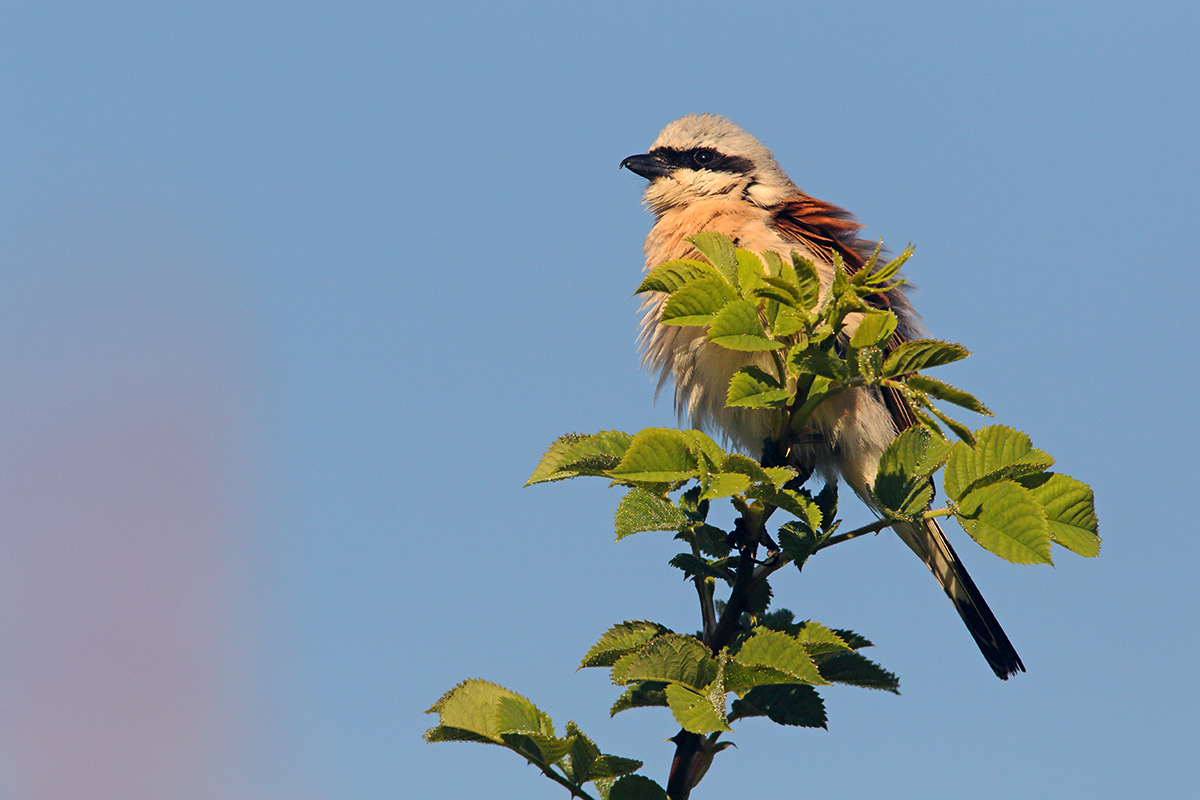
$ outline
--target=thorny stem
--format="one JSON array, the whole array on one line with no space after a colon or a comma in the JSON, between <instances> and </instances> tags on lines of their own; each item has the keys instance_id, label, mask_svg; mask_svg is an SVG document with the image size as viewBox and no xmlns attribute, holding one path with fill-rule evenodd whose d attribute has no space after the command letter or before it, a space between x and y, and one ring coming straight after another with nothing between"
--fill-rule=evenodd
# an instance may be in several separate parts
<instances>
[{"instance_id":1,"label":"thorny stem","mask_svg":"<svg viewBox=\"0 0 1200 800\"><path fill-rule=\"evenodd\" d=\"M571 793L572 798L578 797L584 800L596 800L580 787L572 783L548 766L538 765L546 776L568 789Z\"/></svg>"}]
</instances>

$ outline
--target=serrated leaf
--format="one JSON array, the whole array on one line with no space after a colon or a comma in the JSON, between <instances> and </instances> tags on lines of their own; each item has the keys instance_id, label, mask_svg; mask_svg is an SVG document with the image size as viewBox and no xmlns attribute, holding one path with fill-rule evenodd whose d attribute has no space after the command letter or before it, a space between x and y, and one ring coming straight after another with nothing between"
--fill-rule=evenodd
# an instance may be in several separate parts
<instances>
[{"instance_id":1,"label":"serrated leaf","mask_svg":"<svg viewBox=\"0 0 1200 800\"><path fill-rule=\"evenodd\" d=\"M568 777L579 785L593 778L591 766L601 754L598 748L592 740L583 733L573 721L569 721L565 727L565 736L572 740L566 759L564 771Z\"/></svg>"},{"instance_id":2,"label":"serrated leaf","mask_svg":"<svg viewBox=\"0 0 1200 800\"><path fill-rule=\"evenodd\" d=\"M569 751L573 742L571 738L563 739L534 732L524 731L507 731L500 734L501 738L506 746L535 763L548 765L559 761L564 758Z\"/></svg>"},{"instance_id":3,"label":"serrated leaf","mask_svg":"<svg viewBox=\"0 0 1200 800\"><path fill-rule=\"evenodd\" d=\"M884 364L883 374L887 377L894 377L921 370L952 363L967 357L971 353L959 344L934 340L916 340L901 344L890 354Z\"/></svg>"},{"instance_id":4,"label":"serrated leaf","mask_svg":"<svg viewBox=\"0 0 1200 800\"><path fill-rule=\"evenodd\" d=\"M662 325L693 326L704 326L713 324L719 313L736 295L736 290L722 277L700 278L685 285L674 292L663 306L660 321Z\"/></svg>"},{"instance_id":5,"label":"serrated leaf","mask_svg":"<svg viewBox=\"0 0 1200 800\"><path fill-rule=\"evenodd\" d=\"M833 630L810 620L803 623L794 638L803 645L810 656L816 658L830 653L851 652L851 647Z\"/></svg>"},{"instance_id":6,"label":"serrated leaf","mask_svg":"<svg viewBox=\"0 0 1200 800\"><path fill-rule=\"evenodd\" d=\"M654 781L646 777L638 775L626 775L614 783L609 790L607 800L669 800L666 792Z\"/></svg>"},{"instance_id":7,"label":"serrated leaf","mask_svg":"<svg viewBox=\"0 0 1200 800\"><path fill-rule=\"evenodd\" d=\"M796 684L797 680L795 676L777 669L762 665L747 665L741 664L736 661L730 661L726 666L725 684L728 691L737 693L747 691L755 686L785 684Z\"/></svg>"},{"instance_id":8,"label":"serrated leaf","mask_svg":"<svg viewBox=\"0 0 1200 800\"><path fill-rule=\"evenodd\" d=\"M1050 552L1050 535L1044 510L1029 490L1010 480L1005 480L983 486L968 493L959 501L959 512L955 516L963 527L980 545L1002 558L1014 563L1052 563Z\"/></svg>"},{"instance_id":9,"label":"serrated leaf","mask_svg":"<svg viewBox=\"0 0 1200 800\"><path fill-rule=\"evenodd\" d=\"M515 694L501 696L496 700L495 719L496 728L501 734L509 732L530 732L542 734L550 737L554 737L554 728L549 716L535 707L528 699Z\"/></svg>"},{"instance_id":10,"label":"serrated leaf","mask_svg":"<svg viewBox=\"0 0 1200 800\"><path fill-rule=\"evenodd\" d=\"M932 490L929 485L929 477L946 461L951 449L950 445L942 440L934 438L925 427L914 426L902 432L887 448L880 459L874 489L875 495L884 507L901 515L910 515L919 513L925 509L932 498Z\"/></svg>"},{"instance_id":11,"label":"serrated leaf","mask_svg":"<svg viewBox=\"0 0 1200 800\"><path fill-rule=\"evenodd\" d=\"M966 426L950 417L930 403L928 398L920 394L916 395L917 402L925 408L939 420L948 426L955 435L967 445L972 447L976 444L974 434Z\"/></svg>"},{"instance_id":12,"label":"serrated leaf","mask_svg":"<svg viewBox=\"0 0 1200 800\"><path fill-rule=\"evenodd\" d=\"M738 370L731 378L727 394L726 407L771 408L781 408L791 399L791 393L782 387L774 377L757 366L749 366Z\"/></svg>"},{"instance_id":13,"label":"serrated leaf","mask_svg":"<svg viewBox=\"0 0 1200 800\"><path fill-rule=\"evenodd\" d=\"M812 501L800 494L788 489L775 490L769 485L753 485L746 492L746 496L752 499L758 499L775 506L799 518L806 520L810 519Z\"/></svg>"},{"instance_id":14,"label":"serrated leaf","mask_svg":"<svg viewBox=\"0 0 1200 800\"><path fill-rule=\"evenodd\" d=\"M789 353L787 361L792 370L793 374L813 374L836 381L845 380L849 375L849 369L843 360L812 345L802 350L797 344Z\"/></svg>"},{"instance_id":15,"label":"serrated leaf","mask_svg":"<svg viewBox=\"0 0 1200 800\"><path fill-rule=\"evenodd\" d=\"M874 647L873 643L865 637L850 630L833 628L833 631L854 650L857 650L868 647Z\"/></svg>"},{"instance_id":16,"label":"serrated leaf","mask_svg":"<svg viewBox=\"0 0 1200 800\"><path fill-rule=\"evenodd\" d=\"M618 541L631 534L647 531L680 531L688 525L690 520L668 499L642 488L634 487L627 492L620 502L615 513L616 538Z\"/></svg>"},{"instance_id":17,"label":"serrated leaf","mask_svg":"<svg viewBox=\"0 0 1200 800\"><path fill-rule=\"evenodd\" d=\"M662 263L649 271L634 294L653 291L671 294L686 284L702 278L720 278L724 280L723 276L710 265L693 259L676 259Z\"/></svg>"},{"instance_id":18,"label":"serrated leaf","mask_svg":"<svg viewBox=\"0 0 1200 800\"><path fill-rule=\"evenodd\" d=\"M783 307L797 310L800 303L800 297L797 287L792 283L782 278L767 275L761 277L753 293L753 297L764 299L774 300Z\"/></svg>"},{"instance_id":19,"label":"serrated leaf","mask_svg":"<svg viewBox=\"0 0 1200 800\"><path fill-rule=\"evenodd\" d=\"M710 500L727 497L744 492L751 484L750 478L744 475L736 473L723 473L711 477L707 486L702 494L702 498Z\"/></svg>"},{"instance_id":20,"label":"serrated leaf","mask_svg":"<svg viewBox=\"0 0 1200 800\"><path fill-rule=\"evenodd\" d=\"M644 765L642 761L610 755L601 755L593 764L593 776L599 778L611 778L631 774Z\"/></svg>"},{"instance_id":21,"label":"serrated leaf","mask_svg":"<svg viewBox=\"0 0 1200 800\"><path fill-rule=\"evenodd\" d=\"M758 352L782 349L785 345L766 337L755 303L739 299L730 302L724 306L711 324L706 335L707 341L727 349L739 351Z\"/></svg>"},{"instance_id":22,"label":"serrated leaf","mask_svg":"<svg viewBox=\"0 0 1200 800\"><path fill-rule=\"evenodd\" d=\"M1020 478L1016 481L1029 490L1045 511L1051 537L1054 542L1082 556L1089 557L1099 556L1101 542L1098 532L1098 520L1095 512L1093 491L1089 486L1068 476L1055 473L1041 473Z\"/></svg>"},{"instance_id":23,"label":"serrated leaf","mask_svg":"<svg viewBox=\"0 0 1200 800\"><path fill-rule=\"evenodd\" d=\"M612 666L620 657L635 652L657 636L671 632L664 626L650 621L639 620L624 622L610 627L585 655L579 668Z\"/></svg>"},{"instance_id":24,"label":"serrated leaf","mask_svg":"<svg viewBox=\"0 0 1200 800\"><path fill-rule=\"evenodd\" d=\"M571 467L587 458L594 456L606 456L612 459L613 467L617 464L632 440L631 435L618 431L602 431L591 435L572 433L561 437L554 442L546 452L525 485L561 480L577 476L585 473Z\"/></svg>"},{"instance_id":25,"label":"serrated leaf","mask_svg":"<svg viewBox=\"0 0 1200 800\"><path fill-rule=\"evenodd\" d=\"M922 375L913 375L908 378L906 382L912 388L926 393L931 396L986 416L993 416L992 412L980 401L972 395L945 382Z\"/></svg>"},{"instance_id":26,"label":"serrated leaf","mask_svg":"<svg viewBox=\"0 0 1200 800\"><path fill-rule=\"evenodd\" d=\"M686 578L690 578L695 576L716 578L726 581L732 585L736 577L734 572L726 567L712 563L704 559L689 553L679 553L671 559L668 564L684 572Z\"/></svg>"},{"instance_id":27,"label":"serrated leaf","mask_svg":"<svg viewBox=\"0 0 1200 800\"><path fill-rule=\"evenodd\" d=\"M792 558L794 564L801 569L809 556L814 552L819 540L815 532L811 530L808 523L789 522L779 528L777 534L778 542L783 552Z\"/></svg>"},{"instance_id":28,"label":"serrated leaf","mask_svg":"<svg viewBox=\"0 0 1200 800\"><path fill-rule=\"evenodd\" d=\"M865 688L884 690L899 694L899 682L897 677L874 662L855 652L833 654L819 658L818 665L822 676L832 683L840 683Z\"/></svg>"},{"instance_id":29,"label":"serrated leaf","mask_svg":"<svg viewBox=\"0 0 1200 800\"><path fill-rule=\"evenodd\" d=\"M818 272L814 263L793 251L791 258L791 265L785 264L783 275L784 279L793 279L798 289L799 307L804 310L811 311L817 306L821 296L821 284ZM786 274L789 265L795 276Z\"/></svg>"},{"instance_id":30,"label":"serrated leaf","mask_svg":"<svg viewBox=\"0 0 1200 800\"><path fill-rule=\"evenodd\" d=\"M737 264L734 244L728 236L714 231L704 231L690 237L686 240L690 242L732 284L736 284L737 270Z\"/></svg>"},{"instance_id":31,"label":"serrated leaf","mask_svg":"<svg viewBox=\"0 0 1200 800\"><path fill-rule=\"evenodd\" d=\"M704 554L714 558L721 558L727 555L731 550L725 530L706 524L700 524L692 528L696 544Z\"/></svg>"},{"instance_id":32,"label":"serrated leaf","mask_svg":"<svg viewBox=\"0 0 1200 800\"><path fill-rule=\"evenodd\" d=\"M447 741L451 740L484 741L503 745L500 732L511 728L511 722L524 720L535 726L532 730L546 731L553 736L553 727L548 717L523 696L490 682L469 678L443 695L426 713L438 713L440 724L426 733L427 741ZM501 701L506 701L501 719Z\"/></svg>"},{"instance_id":33,"label":"serrated leaf","mask_svg":"<svg viewBox=\"0 0 1200 800\"><path fill-rule=\"evenodd\" d=\"M754 482L772 482L772 478L757 461L743 454L734 453L728 455L721 463L720 468L722 472L743 474Z\"/></svg>"},{"instance_id":34,"label":"serrated leaf","mask_svg":"<svg viewBox=\"0 0 1200 800\"><path fill-rule=\"evenodd\" d=\"M778 338L789 337L804 329L807 322L807 315L786 306L781 306L771 324L771 334Z\"/></svg>"},{"instance_id":35,"label":"serrated leaf","mask_svg":"<svg viewBox=\"0 0 1200 800\"><path fill-rule=\"evenodd\" d=\"M827 683L821 676L815 664L802 643L790 635L759 627L751 637L744 642L734 659L737 663L750 666L760 665L772 668L793 676L800 683L823 685Z\"/></svg>"},{"instance_id":36,"label":"serrated leaf","mask_svg":"<svg viewBox=\"0 0 1200 800\"><path fill-rule=\"evenodd\" d=\"M850 346L856 348L863 348L882 344L893 334L897 327L898 321L894 313L890 311L877 311L865 314L850 339Z\"/></svg>"},{"instance_id":37,"label":"serrated leaf","mask_svg":"<svg viewBox=\"0 0 1200 800\"><path fill-rule=\"evenodd\" d=\"M764 715L777 724L802 727L827 728L827 717L822 698L811 686L791 684L787 685L760 686L752 689L743 697L732 704L730 720Z\"/></svg>"},{"instance_id":38,"label":"serrated leaf","mask_svg":"<svg viewBox=\"0 0 1200 800\"><path fill-rule=\"evenodd\" d=\"M626 684L636 681L664 681L683 684L702 691L717 674L717 663L705 646L695 637L677 634L662 634L634 654L621 675L621 683Z\"/></svg>"},{"instance_id":39,"label":"serrated leaf","mask_svg":"<svg viewBox=\"0 0 1200 800\"><path fill-rule=\"evenodd\" d=\"M956 500L974 489L1005 479L1012 479L1041 472L1053 465L1054 459L1044 452L1033 448L1028 435L1003 425L994 425L979 429L975 434L975 444L972 448L964 443L955 444L950 453L944 476L944 487L949 497Z\"/></svg>"},{"instance_id":40,"label":"serrated leaf","mask_svg":"<svg viewBox=\"0 0 1200 800\"><path fill-rule=\"evenodd\" d=\"M665 688L668 704L676 720L682 728L693 733L707 733L732 730L714 707L708 696L681 685L672 683Z\"/></svg>"},{"instance_id":41,"label":"serrated leaf","mask_svg":"<svg viewBox=\"0 0 1200 800\"><path fill-rule=\"evenodd\" d=\"M914 251L912 245L908 245L903 252L877 269L872 269L872 264L868 263L867 267L855 275L855 281L865 286L877 287L889 282L898 272L902 266L912 255ZM873 260L877 260L881 248L877 247Z\"/></svg>"},{"instance_id":42,"label":"serrated leaf","mask_svg":"<svg viewBox=\"0 0 1200 800\"><path fill-rule=\"evenodd\" d=\"M610 709L610 716L614 716L622 711L634 708L668 706L665 692L666 682L650 681L634 683L618 698Z\"/></svg>"},{"instance_id":43,"label":"serrated leaf","mask_svg":"<svg viewBox=\"0 0 1200 800\"><path fill-rule=\"evenodd\" d=\"M678 431L687 442L691 452L698 457L702 456L710 470L716 470L728 454L710 437L701 431L693 429Z\"/></svg>"},{"instance_id":44,"label":"serrated leaf","mask_svg":"<svg viewBox=\"0 0 1200 800\"><path fill-rule=\"evenodd\" d=\"M668 428L648 428L640 431L634 436L619 464L611 472L613 477L628 481L647 482L678 481L698 476L698 461L690 451L692 440L681 431Z\"/></svg>"},{"instance_id":45,"label":"serrated leaf","mask_svg":"<svg viewBox=\"0 0 1200 800\"><path fill-rule=\"evenodd\" d=\"M763 263L755 253L739 248L734 248L737 276L737 286L743 296L748 296L764 285L765 277Z\"/></svg>"}]
</instances>

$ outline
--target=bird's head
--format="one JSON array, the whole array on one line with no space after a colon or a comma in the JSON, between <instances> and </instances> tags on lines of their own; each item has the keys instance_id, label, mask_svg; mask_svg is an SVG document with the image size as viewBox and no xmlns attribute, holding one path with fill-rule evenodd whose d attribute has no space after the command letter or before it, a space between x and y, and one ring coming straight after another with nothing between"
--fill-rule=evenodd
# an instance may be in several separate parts
<instances>
[{"instance_id":1,"label":"bird's head","mask_svg":"<svg viewBox=\"0 0 1200 800\"><path fill-rule=\"evenodd\" d=\"M763 207L771 206L798 189L779 166L770 151L756 139L726 118L705 113L686 116L671 123L664 128L647 153L626 158L619 165L649 180L644 200L657 214L701 200L725 198L750 202Z\"/></svg>"}]
</instances>

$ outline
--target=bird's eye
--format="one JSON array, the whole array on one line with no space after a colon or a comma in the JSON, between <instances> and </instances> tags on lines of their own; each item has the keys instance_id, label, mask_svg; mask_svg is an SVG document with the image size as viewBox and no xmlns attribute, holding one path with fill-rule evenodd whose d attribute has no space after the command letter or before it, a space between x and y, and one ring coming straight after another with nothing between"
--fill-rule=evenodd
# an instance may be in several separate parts
<instances>
[{"instance_id":1,"label":"bird's eye","mask_svg":"<svg viewBox=\"0 0 1200 800\"><path fill-rule=\"evenodd\" d=\"M694 152L692 157L695 164L702 166L712 163L715 157L714 151L709 150L698 150Z\"/></svg>"}]
</instances>

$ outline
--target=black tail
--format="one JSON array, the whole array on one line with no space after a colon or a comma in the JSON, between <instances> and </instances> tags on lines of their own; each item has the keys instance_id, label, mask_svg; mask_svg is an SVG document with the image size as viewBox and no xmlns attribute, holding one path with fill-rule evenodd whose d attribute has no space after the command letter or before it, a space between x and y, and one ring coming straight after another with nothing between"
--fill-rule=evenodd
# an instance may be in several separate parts
<instances>
[{"instance_id":1,"label":"black tail","mask_svg":"<svg viewBox=\"0 0 1200 800\"><path fill-rule=\"evenodd\" d=\"M959 613L988 663L998 677L1004 680L1019 671L1024 672L1025 668L1019 656L935 520L929 519L924 526L908 524L897 525L895 529L902 539L928 566Z\"/></svg>"}]
</instances>

